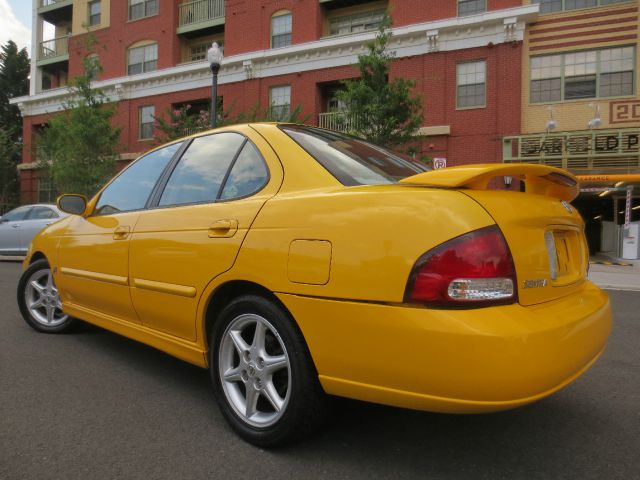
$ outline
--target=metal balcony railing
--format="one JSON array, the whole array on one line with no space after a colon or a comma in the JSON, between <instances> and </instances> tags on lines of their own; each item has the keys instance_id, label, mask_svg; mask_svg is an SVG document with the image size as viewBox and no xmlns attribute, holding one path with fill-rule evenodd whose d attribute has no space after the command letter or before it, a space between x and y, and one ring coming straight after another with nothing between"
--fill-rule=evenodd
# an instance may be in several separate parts
<instances>
[{"instance_id":1,"label":"metal balcony railing","mask_svg":"<svg viewBox=\"0 0 640 480\"><path fill-rule=\"evenodd\" d=\"M179 5L179 26L182 26L194 24L220 18L224 18L225 11L224 4L224 0L196 0L188 2Z\"/></svg>"},{"instance_id":2,"label":"metal balcony railing","mask_svg":"<svg viewBox=\"0 0 640 480\"><path fill-rule=\"evenodd\" d=\"M38 53L38 60L50 59L68 54L69 35L68 36L60 37L51 40L45 41L40 43L40 47Z\"/></svg>"},{"instance_id":3,"label":"metal balcony railing","mask_svg":"<svg viewBox=\"0 0 640 480\"><path fill-rule=\"evenodd\" d=\"M320 113L318 124L319 127L342 132L348 132L354 130L356 126L356 121L348 112L342 111L332 112Z\"/></svg>"},{"instance_id":4,"label":"metal balcony railing","mask_svg":"<svg viewBox=\"0 0 640 480\"><path fill-rule=\"evenodd\" d=\"M40 0L39 3L39 7L41 8L63 3L65 4L72 3L68 1L70 0Z\"/></svg>"}]
</instances>

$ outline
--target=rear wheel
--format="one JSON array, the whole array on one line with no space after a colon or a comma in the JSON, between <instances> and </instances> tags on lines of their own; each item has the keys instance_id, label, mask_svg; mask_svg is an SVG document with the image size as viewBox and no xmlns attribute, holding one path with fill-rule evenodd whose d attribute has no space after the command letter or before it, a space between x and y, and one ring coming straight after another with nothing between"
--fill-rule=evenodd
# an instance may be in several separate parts
<instances>
[{"instance_id":1,"label":"rear wheel","mask_svg":"<svg viewBox=\"0 0 640 480\"><path fill-rule=\"evenodd\" d=\"M304 340L290 316L276 304L259 296L247 295L233 300L221 313L212 333L210 353L211 375L217 400L226 419L237 433L250 443L263 447L274 447L308 434L320 424L324 413L325 398Z\"/></svg>"},{"instance_id":2,"label":"rear wheel","mask_svg":"<svg viewBox=\"0 0 640 480\"><path fill-rule=\"evenodd\" d=\"M23 273L18 283L17 298L19 307L24 320L35 330L46 333L60 333L68 330L75 324L75 320L63 312L62 306L49 264L43 259L32 263Z\"/></svg>"}]
</instances>

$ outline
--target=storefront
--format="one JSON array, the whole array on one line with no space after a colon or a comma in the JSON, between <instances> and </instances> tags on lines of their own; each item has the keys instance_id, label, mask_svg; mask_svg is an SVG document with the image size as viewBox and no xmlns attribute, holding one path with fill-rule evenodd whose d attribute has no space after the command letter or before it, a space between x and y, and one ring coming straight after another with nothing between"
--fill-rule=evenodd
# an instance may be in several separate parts
<instances>
[{"instance_id":1,"label":"storefront","mask_svg":"<svg viewBox=\"0 0 640 480\"><path fill-rule=\"evenodd\" d=\"M630 259L638 258L638 236L640 228L640 128L591 130L549 134L534 134L503 138L503 161L507 163L518 162L548 165L571 171L580 179L581 193L574 203L585 219L587 237L591 253L604 252L610 255Z\"/></svg>"}]
</instances>

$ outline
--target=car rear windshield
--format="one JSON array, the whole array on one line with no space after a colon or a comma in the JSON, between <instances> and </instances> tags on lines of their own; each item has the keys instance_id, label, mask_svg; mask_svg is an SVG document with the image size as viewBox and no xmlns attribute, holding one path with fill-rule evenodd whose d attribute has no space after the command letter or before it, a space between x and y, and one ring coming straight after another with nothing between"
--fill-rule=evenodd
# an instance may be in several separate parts
<instances>
[{"instance_id":1,"label":"car rear windshield","mask_svg":"<svg viewBox=\"0 0 640 480\"><path fill-rule=\"evenodd\" d=\"M396 183L401 179L430 170L427 166L406 155L391 151L357 138L323 129L303 126L283 125L281 129L313 157L343 184L347 186L362 185L387 184Z\"/></svg>"}]
</instances>

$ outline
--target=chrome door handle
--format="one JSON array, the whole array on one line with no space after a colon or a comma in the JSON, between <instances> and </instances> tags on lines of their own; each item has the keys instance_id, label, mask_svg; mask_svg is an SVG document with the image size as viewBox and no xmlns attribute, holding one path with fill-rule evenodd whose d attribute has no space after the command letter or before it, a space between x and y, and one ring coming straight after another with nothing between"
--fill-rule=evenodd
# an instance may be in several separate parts
<instances>
[{"instance_id":1,"label":"chrome door handle","mask_svg":"<svg viewBox=\"0 0 640 480\"><path fill-rule=\"evenodd\" d=\"M12 224L12 226L11 224L12 228L18 228L21 226L18 224Z\"/></svg>"}]
</instances>

